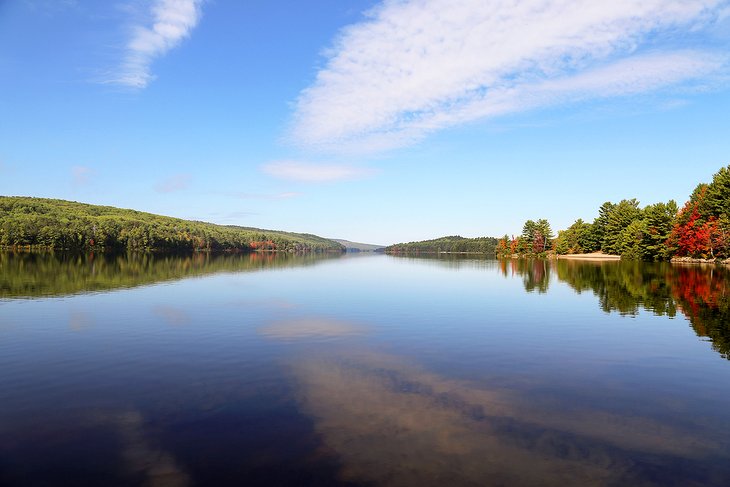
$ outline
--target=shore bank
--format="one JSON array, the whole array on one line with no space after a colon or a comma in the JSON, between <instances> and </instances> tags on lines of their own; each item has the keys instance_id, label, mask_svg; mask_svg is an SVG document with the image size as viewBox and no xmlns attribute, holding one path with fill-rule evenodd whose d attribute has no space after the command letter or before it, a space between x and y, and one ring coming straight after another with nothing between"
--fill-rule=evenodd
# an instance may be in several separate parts
<instances>
[{"instance_id":1,"label":"shore bank","mask_svg":"<svg viewBox=\"0 0 730 487\"><path fill-rule=\"evenodd\" d=\"M730 265L730 259L721 260L719 259L706 259L686 257L675 257L670 260L671 263L676 264L715 264Z\"/></svg>"},{"instance_id":2,"label":"shore bank","mask_svg":"<svg viewBox=\"0 0 730 487\"><path fill-rule=\"evenodd\" d=\"M606 261L614 261L622 259L620 256L616 255L605 254L601 252L594 252L596 253L576 254L571 254L557 255L557 259L578 260Z\"/></svg>"}]
</instances>

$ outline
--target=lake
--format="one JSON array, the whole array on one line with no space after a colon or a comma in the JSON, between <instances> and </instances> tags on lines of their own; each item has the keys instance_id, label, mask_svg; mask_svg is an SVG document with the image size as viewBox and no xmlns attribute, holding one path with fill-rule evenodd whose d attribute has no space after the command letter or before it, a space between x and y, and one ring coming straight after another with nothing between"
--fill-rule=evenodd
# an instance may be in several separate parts
<instances>
[{"instance_id":1,"label":"lake","mask_svg":"<svg viewBox=\"0 0 730 487\"><path fill-rule=\"evenodd\" d=\"M627 262L503 261L453 257L411 258L380 255L304 256L268 254L183 256L24 254L0 253L0 484L4 486L382 485L389 486L639 485L730 486L730 275L725 268Z\"/></svg>"}]
</instances>

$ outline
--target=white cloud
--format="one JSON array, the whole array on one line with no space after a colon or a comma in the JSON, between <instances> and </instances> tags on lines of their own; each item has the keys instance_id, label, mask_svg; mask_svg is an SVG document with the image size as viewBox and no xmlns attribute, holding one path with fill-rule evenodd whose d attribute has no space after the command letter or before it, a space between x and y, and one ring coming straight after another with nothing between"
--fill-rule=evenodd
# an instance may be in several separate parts
<instances>
[{"instance_id":1,"label":"white cloud","mask_svg":"<svg viewBox=\"0 0 730 487\"><path fill-rule=\"evenodd\" d=\"M4 161L0 160L0 174L10 175L14 173L15 171L15 167L10 165Z\"/></svg>"},{"instance_id":2,"label":"white cloud","mask_svg":"<svg viewBox=\"0 0 730 487\"><path fill-rule=\"evenodd\" d=\"M71 170L72 180L74 185L79 186L85 185L89 183L95 172L92 168L85 166L77 166L72 166Z\"/></svg>"},{"instance_id":3,"label":"white cloud","mask_svg":"<svg viewBox=\"0 0 730 487\"><path fill-rule=\"evenodd\" d=\"M144 88L155 78L150 69L152 62L176 46L187 37L199 21L201 0L154 0L144 22L133 26L131 36L126 46L124 61L116 74L105 82L136 88Z\"/></svg>"},{"instance_id":4,"label":"white cloud","mask_svg":"<svg viewBox=\"0 0 730 487\"><path fill-rule=\"evenodd\" d=\"M25 0L24 5L27 8L33 11L49 16L65 10L79 7L78 0ZM2 2L0 2L0 7L2 7Z\"/></svg>"},{"instance_id":5,"label":"white cloud","mask_svg":"<svg viewBox=\"0 0 730 487\"><path fill-rule=\"evenodd\" d=\"M730 6L727 6L719 12L718 17L718 21L721 22L727 20L730 16Z\"/></svg>"},{"instance_id":6,"label":"white cloud","mask_svg":"<svg viewBox=\"0 0 730 487\"><path fill-rule=\"evenodd\" d=\"M604 2L592 0L525 0L485 2L481 0L388 0L368 14L367 20L344 29L328 54L325 65L317 74L315 82L298 96L291 134L297 142L320 149L376 151L409 144L438 129L484 118L552 104L599 97L639 94L710 75L726 68L728 58L699 50L673 50L664 46L675 32L698 32L718 19L728 0L615 0Z\"/></svg>"},{"instance_id":7,"label":"white cloud","mask_svg":"<svg viewBox=\"0 0 730 487\"><path fill-rule=\"evenodd\" d=\"M169 193L183 190L188 188L190 183L191 177L189 174L179 174L170 177L158 183L155 187L155 191L162 193Z\"/></svg>"},{"instance_id":8,"label":"white cloud","mask_svg":"<svg viewBox=\"0 0 730 487\"><path fill-rule=\"evenodd\" d=\"M245 220L251 217L260 215L259 213L245 210L235 210L237 211L223 212L209 212L204 215L191 215L186 218L192 220L214 222L220 224L240 224L241 220Z\"/></svg>"},{"instance_id":9,"label":"white cloud","mask_svg":"<svg viewBox=\"0 0 730 487\"><path fill-rule=\"evenodd\" d=\"M302 195L302 193L296 192L287 192L267 194L259 193L243 193L239 192L234 194L235 197L242 199L252 199L275 200L281 200L294 198L298 197Z\"/></svg>"},{"instance_id":10,"label":"white cloud","mask_svg":"<svg viewBox=\"0 0 730 487\"><path fill-rule=\"evenodd\" d=\"M725 57L692 51L681 51L671 53L651 54L623 59L611 64L570 76L521 85L490 90L450 110L424 116L417 127L411 129L414 138L425 132L465 121L494 116L562 103L587 99L632 95L642 93L711 73L726 61Z\"/></svg>"},{"instance_id":11,"label":"white cloud","mask_svg":"<svg viewBox=\"0 0 730 487\"><path fill-rule=\"evenodd\" d=\"M274 177L282 179L306 182L327 182L359 179L375 174L372 169L348 165L332 164L318 164L296 161L290 161L274 161L261 166L262 171Z\"/></svg>"}]
</instances>

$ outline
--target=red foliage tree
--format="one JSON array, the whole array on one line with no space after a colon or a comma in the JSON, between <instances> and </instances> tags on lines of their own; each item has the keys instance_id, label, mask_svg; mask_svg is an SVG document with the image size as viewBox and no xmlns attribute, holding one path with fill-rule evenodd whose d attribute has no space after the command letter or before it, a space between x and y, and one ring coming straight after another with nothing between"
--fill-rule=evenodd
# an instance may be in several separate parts
<instances>
[{"instance_id":1,"label":"red foliage tree","mask_svg":"<svg viewBox=\"0 0 730 487\"><path fill-rule=\"evenodd\" d=\"M690 199L679 213L667 244L676 249L677 256L701 257L705 258L709 257L714 258L716 245L721 242L722 233L716 217L703 218L700 212L707 190L707 185L700 185L695 191Z\"/></svg>"}]
</instances>

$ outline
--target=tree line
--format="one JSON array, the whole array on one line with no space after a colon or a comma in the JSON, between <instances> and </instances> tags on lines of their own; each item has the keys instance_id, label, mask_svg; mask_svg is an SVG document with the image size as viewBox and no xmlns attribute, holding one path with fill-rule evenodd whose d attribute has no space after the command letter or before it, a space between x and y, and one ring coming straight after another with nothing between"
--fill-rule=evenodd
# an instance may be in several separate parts
<instances>
[{"instance_id":1,"label":"tree line","mask_svg":"<svg viewBox=\"0 0 730 487\"><path fill-rule=\"evenodd\" d=\"M636 199L624 199L617 203L605 202L599 209L598 215L591 224L579 218L568 228L554 235L547 220L528 221L524 224L522 234L515 237L506 235L497 241L496 256L542 256L550 252L561 254L601 252L629 259L653 261L668 260L674 257L684 257L717 260L730 259L730 166L718 170L710 183L699 184L681 210L674 201L649 205L642 208Z\"/></svg>"},{"instance_id":2,"label":"tree line","mask_svg":"<svg viewBox=\"0 0 730 487\"><path fill-rule=\"evenodd\" d=\"M22 247L44 249L69 250L200 251L242 251L265 250L292 251L327 251L344 252L342 244L314 235L284 232L245 227L220 225L157 215L126 209L86 204L62 200L25 197L0 197L0 247L11 248Z\"/></svg>"},{"instance_id":3,"label":"tree line","mask_svg":"<svg viewBox=\"0 0 730 487\"><path fill-rule=\"evenodd\" d=\"M415 254L422 253L426 254L443 253L472 253L483 254L493 256L496 250L497 239L492 237L465 238L466 237L456 236L447 236L430 240L395 244L385 248L386 253L396 253Z\"/></svg>"}]
</instances>

